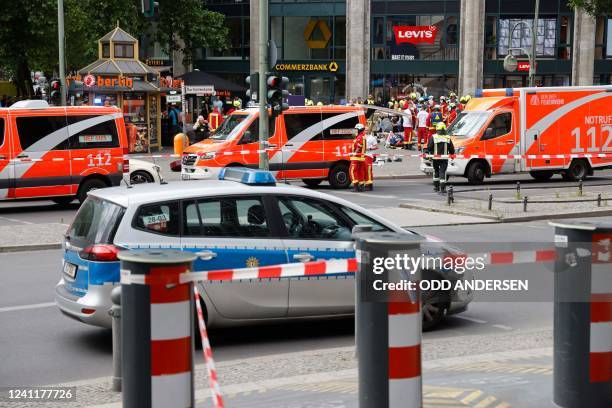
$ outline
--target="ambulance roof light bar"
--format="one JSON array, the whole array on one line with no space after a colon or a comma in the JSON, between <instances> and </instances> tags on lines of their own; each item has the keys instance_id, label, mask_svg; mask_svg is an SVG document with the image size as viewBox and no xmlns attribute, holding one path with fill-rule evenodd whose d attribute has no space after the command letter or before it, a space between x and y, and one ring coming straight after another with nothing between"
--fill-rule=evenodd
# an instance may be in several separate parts
<instances>
[{"instance_id":1,"label":"ambulance roof light bar","mask_svg":"<svg viewBox=\"0 0 612 408\"><path fill-rule=\"evenodd\" d=\"M234 181L247 185L270 186L276 186L276 180L270 172L263 170L243 168L244 167L227 167L222 169L219 174L219 180Z\"/></svg>"}]
</instances>

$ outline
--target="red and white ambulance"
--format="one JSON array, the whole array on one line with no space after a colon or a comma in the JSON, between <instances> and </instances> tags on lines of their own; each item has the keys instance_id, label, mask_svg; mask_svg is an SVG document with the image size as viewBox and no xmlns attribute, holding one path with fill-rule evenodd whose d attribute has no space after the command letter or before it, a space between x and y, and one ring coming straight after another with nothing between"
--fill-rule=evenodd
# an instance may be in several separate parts
<instances>
[{"instance_id":1,"label":"red and white ambulance","mask_svg":"<svg viewBox=\"0 0 612 408\"><path fill-rule=\"evenodd\" d=\"M117 108L109 107L50 107L45 101L39 100L20 101L7 108L0 108L0 200L39 198L48 197L58 203L70 203L76 196L82 203L90 190L119 185L125 173L129 172L129 162L127 158L127 141L124 122L121 111Z\"/></svg>"},{"instance_id":2,"label":"red and white ambulance","mask_svg":"<svg viewBox=\"0 0 612 408\"><path fill-rule=\"evenodd\" d=\"M345 188L350 185L349 170L349 155L354 137L354 128L357 123L366 124L365 112L363 108L354 106L306 106L290 108L269 122L269 157L270 169L277 179L302 179L307 186L315 186L326 180L335 188ZM182 178L186 180L191 179L204 179L216 177L223 167L241 166L257 168L259 160L259 115L257 107L236 111L225 119L219 129L208 139L190 146L184 151L182 159Z\"/></svg>"},{"instance_id":3,"label":"red and white ambulance","mask_svg":"<svg viewBox=\"0 0 612 408\"><path fill-rule=\"evenodd\" d=\"M471 183L481 183L484 178L497 174L528 172L537 180L546 180L558 173L568 180L581 180L592 174L594 170L612 167L612 86L592 86L588 87L554 87L480 90L447 130L452 136L458 158L450 159L447 174L466 177ZM427 173L432 171L430 159L422 159L421 170Z\"/></svg>"}]
</instances>

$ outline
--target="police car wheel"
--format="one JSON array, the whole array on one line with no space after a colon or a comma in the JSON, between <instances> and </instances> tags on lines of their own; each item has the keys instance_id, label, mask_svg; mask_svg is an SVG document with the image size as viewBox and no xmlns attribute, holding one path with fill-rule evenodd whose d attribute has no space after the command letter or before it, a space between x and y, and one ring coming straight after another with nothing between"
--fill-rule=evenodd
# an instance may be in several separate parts
<instances>
[{"instance_id":1,"label":"police car wheel","mask_svg":"<svg viewBox=\"0 0 612 408\"><path fill-rule=\"evenodd\" d=\"M350 184L349 169L349 165L346 163L339 163L334 166L330 171L329 176L329 182L332 187L336 189L343 189L348 188Z\"/></svg>"},{"instance_id":2,"label":"police car wheel","mask_svg":"<svg viewBox=\"0 0 612 408\"><path fill-rule=\"evenodd\" d=\"M302 180L305 185L309 187L315 187L321 184L323 180L324 179L304 179Z\"/></svg>"}]
</instances>

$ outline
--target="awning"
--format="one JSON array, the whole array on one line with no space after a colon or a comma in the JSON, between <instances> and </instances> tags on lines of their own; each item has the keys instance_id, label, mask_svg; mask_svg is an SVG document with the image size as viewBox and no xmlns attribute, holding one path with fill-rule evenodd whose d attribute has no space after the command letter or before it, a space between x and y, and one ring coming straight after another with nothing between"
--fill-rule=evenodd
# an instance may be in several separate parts
<instances>
[{"instance_id":1,"label":"awning","mask_svg":"<svg viewBox=\"0 0 612 408\"><path fill-rule=\"evenodd\" d=\"M182 79L186 85L191 86L191 85L210 86L212 85L216 91L221 91L221 90L233 92L246 92L246 87L234 83L214 75L200 71L193 71L177 77L177 79Z\"/></svg>"}]
</instances>

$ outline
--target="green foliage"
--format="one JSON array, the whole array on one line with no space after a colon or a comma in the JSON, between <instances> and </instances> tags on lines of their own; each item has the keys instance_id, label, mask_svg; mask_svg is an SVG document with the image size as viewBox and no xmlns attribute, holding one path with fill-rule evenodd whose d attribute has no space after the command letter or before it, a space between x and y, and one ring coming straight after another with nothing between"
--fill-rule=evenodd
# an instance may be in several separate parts
<instances>
[{"instance_id":1,"label":"green foliage","mask_svg":"<svg viewBox=\"0 0 612 408\"><path fill-rule=\"evenodd\" d=\"M159 17L154 20L145 18L141 11L141 0L64 0L66 66L67 72L78 70L98 58L98 39L113 29L117 24L136 38L144 34L156 31L155 39L168 51L182 50L184 54L184 64L189 64L193 59L197 48L211 47L221 49L226 47L228 30L224 25L224 15L204 9L203 0L159 0ZM21 0L12 2L10 7L5 7L0 15L0 69L10 76L14 77L20 95L30 95L32 91L29 75L30 70L43 70L49 78L58 67L57 0Z\"/></svg>"},{"instance_id":2,"label":"green foliage","mask_svg":"<svg viewBox=\"0 0 612 408\"><path fill-rule=\"evenodd\" d=\"M603 16L612 16L612 0L569 0L569 5L574 8L581 8L585 10L588 14L594 17Z\"/></svg>"}]
</instances>

